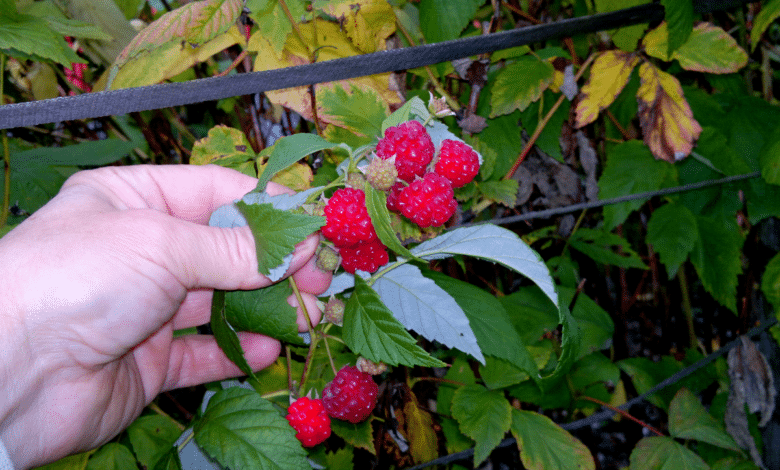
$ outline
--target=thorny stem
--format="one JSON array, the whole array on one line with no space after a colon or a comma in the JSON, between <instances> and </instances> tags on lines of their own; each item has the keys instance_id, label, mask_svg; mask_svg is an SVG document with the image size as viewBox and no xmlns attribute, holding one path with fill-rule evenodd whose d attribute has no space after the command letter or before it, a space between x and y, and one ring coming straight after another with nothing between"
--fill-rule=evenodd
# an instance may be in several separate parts
<instances>
[{"instance_id":1,"label":"thorny stem","mask_svg":"<svg viewBox=\"0 0 780 470\"><path fill-rule=\"evenodd\" d=\"M564 94L562 94L544 118L538 124L533 134L528 141L520 154L514 164L504 177L505 180L511 178L522 163L530 151L542 132L553 116L554 114L566 98ZM575 82L579 80L584 72L593 60L595 59L596 55L592 54L582 65L575 77Z\"/></svg>"},{"instance_id":2,"label":"thorny stem","mask_svg":"<svg viewBox=\"0 0 780 470\"><path fill-rule=\"evenodd\" d=\"M274 392L270 392L262 395L260 396L265 399L269 399L281 396L289 396L290 392L289 390L278 390Z\"/></svg>"},{"instance_id":3,"label":"thorny stem","mask_svg":"<svg viewBox=\"0 0 780 470\"><path fill-rule=\"evenodd\" d=\"M631 415L626 411L611 405L595 398L587 396L580 396L579 398L596 403L617 413L624 417L633 421L639 424L644 427L658 436L664 436L664 434L657 429L651 425L640 420L636 418Z\"/></svg>"},{"instance_id":4,"label":"thorny stem","mask_svg":"<svg viewBox=\"0 0 780 470\"><path fill-rule=\"evenodd\" d=\"M285 352L287 369L288 389L291 393L293 390L292 370L291 363L292 363L291 352L289 346L285 344Z\"/></svg>"},{"instance_id":5,"label":"thorny stem","mask_svg":"<svg viewBox=\"0 0 780 470\"><path fill-rule=\"evenodd\" d=\"M305 317L308 330L310 337L310 343L303 374L301 382L301 387L306 381L310 368L309 366L318 342L320 338L314 329L311 320L311 318L305 305L302 296L295 280L292 277L288 278L299 305L303 312ZM337 372L327 340L325 340L325 347L329 361L335 375ZM290 366L288 362L288 370Z\"/></svg>"},{"instance_id":6,"label":"thorny stem","mask_svg":"<svg viewBox=\"0 0 780 470\"><path fill-rule=\"evenodd\" d=\"M444 97L452 110L458 112L461 108L460 104L446 92L441 83L436 77L429 66L423 66L426 72L437 93ZM396 26L402 33L411 46L416 46L416 43L410 34L399 20L396 17Z\"/></svg>"},{"instance_id":7,"label":"thorny stem","mask_svg":"<svg viewBox=\"0 0 780 470\"><path fill-rule=\"evenodd\" d=\"M4 227L7 222L10 204L10 186L11 182L10 175L10 152L6 130L0 130L2 133L2 139L4 159L4 182L3 199L0 216L0 227ZM0 52L0 106L4 104L4 84L6 55Z\"/></svg>"}]
</instances>

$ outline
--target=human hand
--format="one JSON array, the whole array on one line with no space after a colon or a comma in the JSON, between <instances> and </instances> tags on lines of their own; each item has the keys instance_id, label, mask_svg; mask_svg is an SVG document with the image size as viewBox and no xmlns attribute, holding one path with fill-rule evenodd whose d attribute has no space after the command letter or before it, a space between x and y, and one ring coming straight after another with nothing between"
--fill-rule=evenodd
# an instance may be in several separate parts
<instances>
[{"instance_id":1,"label":"human hand","mask_svg":"<svg viewBox=\"0 0 780 470\"><path fill-rule=\"evenodd\" d=\"M248 228L225 229L205 226L212 211L254 189L256 180L229 169L212 166L136 166L105 168L77 173L67 181L57 196L0 240L0 329L2 336L0 355L0 434L17 468L28 468L103 444L130 424L161 391L242 375L238 368L225 356L211 336L191 335L173 339L173 331L208 323L213 290L257 289L271 282L258 272L253 236ZM302 291L305 306L316 325L320 315L313 296L327 289L332 275L316 269L313 256L318 240L314 235L297 246L289 271ZM278 341L257 334L240 333L241 344L252 367L258 370L271 364L281 352ZM269 183L269 194L285 192L286 188ZM299 308L299 329L307 330Z\"/></svg>"}]
</instances>

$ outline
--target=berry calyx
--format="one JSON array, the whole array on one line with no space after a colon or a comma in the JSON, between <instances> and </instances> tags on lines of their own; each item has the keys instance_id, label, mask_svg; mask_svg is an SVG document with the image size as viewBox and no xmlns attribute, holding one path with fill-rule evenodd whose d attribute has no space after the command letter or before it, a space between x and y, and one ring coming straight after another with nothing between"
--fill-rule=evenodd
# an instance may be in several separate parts
<instances>
[{"instance_id":1,"label":"berry calyx","mask_svg":"<svg viewBox=\"0 0 780 470\"><path fill-rule=\"evenodd\" d=\"M427 131L420 122L412 120L386 129L383 138L379 140L376 149L376 155L383 159L388 159L396 155L395 165L399 178L410 183L417 176L421 176L434 156L435 147Z\"/></svg>"},{"instance_id":2,"label":"berry calyx","mask_svg":"<svg viewBox=\"0 0 780 470\"><path fill-rule=\"evenodd\" d=\"M331 426L330 419L325 410L323 401L319 399L311 399L307 397L301 397L294 402L289 406L286 418L290 424L297 432L295 437L306 447L311 447L323 442L331 435Z\"/></svg>"},{"instance_id":3,"label":"berry calyx","mask_svg":"<svg viewBox=\"0 0 780 470\"><path fill-rule=\"evenodd\" d=\"M367 373L371 375L379 375L385 372L388 368L386 364L381 362L375 363L363 357L359 357L356 364L357 369L363 372Z\"/></svg>"},{"instance_id":4,"label":"berry calyx","mask_svg":"<svg viewBox=\"0 0 780 470\"><path fill-rule=\"evenodd\" d=\"M378 388L371 375L360 371L355 366L344 366L336 375L333 381L324 387L322 399L325 409L329 416L356 424L366 420L373 410L377 402Z\"/></svg>"},{"instance_id":5,"label":"berry calyx","mask_svg":"<svg viewBox=\"0 0 780 470\"><path fill-rule=\"evenodd\" d=\"M333 297L331 297L326 304L323 312L325 319L329 322L338 326L342 326L343 318L345 310L345 304L343 300Z\"/></svg>"},{"instance_id":6,"label":"berry calyx","mask_svg":"<svg viewBox=\"0 0 780 470\"><path fill-rule=\"evenodd\" d=\"M321 244L318 250L315 262L318 269L327 272L335 271L340 266L340 258L338 253L330 247Z\"/></svg>"},{"instance_id":7,"label":"berry calyx","mask_svg":"<svg viewBox=\"0 0 780 470\"><path fill-rule=\"evenodd\" d=\"M462 187L472 181L479 171L480 164L478 154L468 145L463 142L449 139L445 139L442 144L438 157L434 166L434 172L448 179L454 188Z\"/></svg>"},{"instance_id":8,"label":"berry calyx","mask_svg":"<svg viewBox=\"0 0 780 470\"><path fill-rule=\"evenodd\" d=\"M337 247L342 247L369 242L377 238L376 233L365 205L365 194L362 190L353 188L342 188L335 191L333 195L328 201L324 209L326 224L321 230L323 235Z\"/></svg>"},{"instance_id":9,"label":"berry calyx","mask_svg":"<svg viewBox=\"0 0 780 470\"><path fill-rule=\"evenodd\" d=\"M448 179L435 173L426 173L423 178L413 182L407 187L400 191L396 204L402 214L422 228L441 226L451 218L457 208L457 202L454 198L454 191Z\"/></svg>"},{"instance_id":10,"label":"berry calyx","mask_svg":"<svg viewBox=\"0 0 780 470\"><path fill-rule=\"evenodd\" d=\"M385 245L377 238L370 242L340 248L340 254L342 258L342 265L345 271L353 274L357 270L365 271L370 273L374 272L389 261L389 257Z\"/></svg>"}]
</instances>

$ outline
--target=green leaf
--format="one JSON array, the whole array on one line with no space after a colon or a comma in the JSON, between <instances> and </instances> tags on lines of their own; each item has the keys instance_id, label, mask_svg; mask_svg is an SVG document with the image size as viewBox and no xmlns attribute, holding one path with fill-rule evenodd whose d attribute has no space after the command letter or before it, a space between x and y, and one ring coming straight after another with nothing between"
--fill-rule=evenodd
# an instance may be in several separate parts
<instances>
[{"instance_id":1,"label":"green leaf","mask_svg":"<svg viewBox=\"0 0 780 470\"><path fill-rule=\"evenodd\" d=\"M580 292L574 305L571 314L577 323L577 329L581 338L580 349L577 353L577 359L586 356L594 352L608 347L614 332L614 323L609 314L587 295ZM577 291L576 288L558 287L561 305L570 305Z\"/></svg>"},{"instance_id":2,"label":"green leaf","mask_svg":"<svg viewBox=\"0 0 780 470\"><path fill-rule=\"evenodd\" d=\"M381 136L390 127L396 126L404 122L415 119L420 120L421 123L426 121L430 118L430 114L424 102L419 97L414 96L405 103L382 122L382 131Z\"/></svg>"},{"instance_id":3,"label":"green leaf","mask_svg":"<svg viewBox=\"0 0 780 470\"><path fill-rule=\"evenodd\" d=\"M726 175L738 175L751 172L751 168L742 155L740 155L729 145L725 136L718 129L711 127L704 127L697 141L695 151L693 155L695 159L705 158L707 165L712 167Z\"/></svg>"},{"instance_id":4,"label":"green leaf","mask_svg":"<svg viewBox=\"0 0 780 470\"><path fill-rule=\"evenodd\" d=\"M317 95L317 104L323 107L332 118L335 123L352 131L367 137L373 138L382 134L382 123L389 113L384 100L380 98L376 91L368 88L364 89L351 85L348 93L341 85L337 84L332 88L322 88Z\"/></svg>"},{"instance_id":5,"label":"green leaf","mask_svg":"<svg viewBox=\"0 0 780 470\"><path fill-rule=\"evenodd\" d=\"M699 216L696 219L698 230L697 241L691 254L691 261L706 291L710 293L714 299L736 313L736 301L738 278L742 271L741 264L741 251L744 240L740 234L736 225L725 225L718 220Z\"/></svg>"},{"instance_id":6,"label":"green leaf","mask_svg":"<svg viewBox=\"0 0 780 470\"><path fill-rule=\"evenodd\" d=\"M126 430L133 450L139 462L146 468L153 469L157 464L171 449L182 432L172 419L159 415L148 415L136 419Z\"/></svg>"},{"instance_id":7,"label":"green leaf","mask_svg":"<svg viewBox=\"0 0 780 470\"><path fill-rule=\"evenodd\" d=\"M646 437L640 440L630 455L631 470L709 470L709 467L697 454L668 437L659 437Z\"/></svg>"},{"instance_id":8,"label":"green leaf","mask_svg":"<svg viewBox=\"0 0 780 470\"><path fill-rule=\"evenodd\" d=\"M780 131L776 131L763 146L760 152L759 161L760 161L762 177L768 183L776 185L780 185Z\"/></svg>"},{"instance_id":9,"label":"green leaf","mask_svg":"<svg viewBox=\"0 0 780 470\"><path fill-rule=\"evenodd\" d=\"M522 370L535 379L539 377L537 365L529 353L510 321L500 301L483 290L470 284L430 270L425 275L434 280L437 285L449 293L463 310L467 317L483 354L497 357L506 360Z\"/></svg>"},{"instance_id":10,"label":"green leaf","mask_svg":"<svg viewBox=\"0 0 780 470\"><path fill-rule=\"evenodd\" d=\"M482 196L491 201L499 203L511 208L516 206L518 188L520 183L516 180L512 179L493 181L477 182L477 189Z\"/></svg>"},{"instance_id":11,"label":"green leaf","mask_svg":"<svg viewBox=\"0 0 780 470\"><path fill-rule=\"evenodd\" d=\"M469 362L465 359L465 355L457 354L450 367L447 370L444 378L454 383L443 382L439 384L437 398L437 411L444 415L451 416L451 407L454 394L457 389L455 384L476 384L477 380Z\"/></svg>"},{"instance_id":12,"label":"green leaf","mask_svg":"<svg viewBox=\"0 0 780 470\"><path fill-rule=\"evenodd\" d=\"M86 470L137 470L137 465L136 460L131 451L124 445L117 443L109 443L102 446L92 455L87 463Z\"/></svg>"},{"instance_id":13,"label":"green leaf","mask_svg":"<svg viewBox=\"0 0 780 470\"><path fill-rule=\"evenodd\" d=\"M63 458L56 461L36 468L35 470L83 470L86 468L88 460L95 451L84 452L66 457Z\"/></svg>"},{"instance_id":14,"label":"green leaf","mask_svg":"<svg viewBox=\"0 0 780 470\"><path fill-rule=\"evenodd\" d=\"M669 30L668 53L669 56L682 45L686 42L691 33L693 26L694 12L692 0L662 0L661 2L665 9L665 19Z\"/></svg>"},{"instance_id":15,"label":"green leaf","mask_svg":"<svg viewBox=\"0 0 780 470\"><path fill-rule=\"evenodd\" d=\"M561 139L563 124L568 121L570 110L570 102L566 99L555 111L543 127L535 144L542 151L562 163L564 162L561 147ZM521 115L522 126L530 135L534 134L538 126L543 119L551 111L557 100L556 94L548 88L544 93L541 99L531 104Z\"/></svg>"},{"instance_id":16,"label":"green leaf","mask_svg":"<svg viewBox=\"0 0 780 470\"><path fill-rule=\"evenodd\" d=\"M648 222L647 231L647 240L659 254L661 262L665 265L669 279L675 276L679 268L688 258L696 243L698 229L695 215L687 207L673 203L668 203L654 211Z\"/></svg>"},{"instance_id":17,"label":"green leaf","mask_svg":"<svg viewBox=\"0 0 780 470\"><path fill-rule=\"evenodd\" d=\"M547 417L538 413L522 410L512 409L511 432L516 439L522 463L528 470L567 470L572 469L595 470L595 462L589 450L578 440Z\"/></svg>"},{"instance_id":18,"label":"green leaf","mask_svg":"<svg viewBox=\"0 0 780 470\"><path fill-rule=\"evenodd\" d=\"M483 2L474 0L422 0L419 4L420 27L428 44L459 38L461 32L474 17L478 8Z\"/></svg>"},{"instance_id":19,"label":"green leaf","mask_svg":"<svg viewBox=\"0 0 780 470\"><path fill-rule=\"evenodd\" d=\"M153 470L182 470L182 465L177 447L172 447L169 451L164 454L157 462Z\"/></svg>"},{"instance_id":20,"label":"green leaf","mask_svg":"<svg viewBox=\"0 0 780 470\"><path fill-rule=\"evenodd\" d=\"M780 254L776 254L769 262L766 267L762 276L761 287L762 291L774 308L776 312L780 312Z\"/></svg>"},{"instance_id":21,"label":"green leaf","mask_svg":"<svg viewBox=\"0 0 780 470\"><path fill-rule=\"evenodd\" d=\"M51 28L56 32L63 36L70 36L78 38L104 40L112 40L112 37L104 32L99 28L89 23L68 18L52 1L38 1L30 3L23 8L22 13L45 19Z\"/></svg>"},{"instance_id":22,"label":"green leaf","mask_svg":"<svg viewBox=\"0 0 780 470\"><path fill-rule=\"evenodd\" d=\"M195 440L200 447L223 466L236 469L257 470L283 469L288 470L307 470L311 468L306 459L306 454L299 442L295 437L295 431L272 403L259 396L255 391L234 387L218 392L212 397L204 414L196 423L194 427Z\"/></svg>"},{"instance_id":23,"label":"green leaf","mask_svg":"<svg viewBox=\"0 0 780 470\"><path fill-rule=\"evenodd\" d=\"M408 259L417 259L406 247L402 245L393 228L389 212L386 203L386 193L382 191L378 191L368 184L366 184L364 189L366 206L368 213L377 234L382 243L398 255Z\"/></svg>"},{"instance_id":24,"label":"green leaf","mask_svg":"<svg viewBox=\"0 0 780 470\"><path fill-rule=\"evenodd\" d=\"M644 34L647 23L630 26L624 26L608 32L617 47L626 52L634 52L637 48L637 42ZM595 0L596 12L602 13L629 8L648 3L644 0Z\"/></svg>"},{"instance_id":25,"label":"green leaf","mask_svg":"<svg viewBox=\"0 0 780 470\"><path fill-rule=\"evenodd\" d=\"M512 323L519 334L524 344L531 345L541 340L543 335L556 329L559 318L559 313L556 307L537 286L526 286L511 294L499 298Z\"/></svg>"},{"instance_id":26,"label":"green leaf","mask_svg":"<svg viewBox=\"0 0 780 470\"><path fill-rule=\"evenodd\" d=\"M767 29L780 15L780 0L772 0L767 3L763 4L761 10L754 20L752 29L750 33L751 41L751 50L755 50L756 46Z\"/></svg>"},{"instance_id":27,"label":"green leaf","mask_svg":"<svg viewBox=\"0 0 780 470\"><path fill-rule=\"evenodd\" d=\"M248 331L265 335L281 341L297 344L303 344L303 340L298 335L297 317L296 308L290 306L287 302L287 298L292 294L292 290L288 282L280 282L264 288L248 291L230 291L225 294L225 315L228 322L237 331Z\"/></svg>"},{"instance_id":28,"label":"green leaf","mask_svg":"<svg viewBox=\"0 0 780 470\"><path fill-rule=\"evenodd\" d=\"M440 367L444 365L441 361L432 357L417 345L415 341L381 301L377 293L359 276L355 276L355 288L345 307L343 331L343 340L355 354L361 355L374 362L384 362L389 365L396 365L401 364L409 366L419 365L423 366Z\"/></svg>"},{"instance_id":29,"label":"green leaf","mask_svg":"<svg viewBox=\"0 0 780 470\"><path fill-rule=\"evenodd\" d=\"M373 454L377 454L374 444L372 424L373 416L368 419L360 423L355 424L337 419L332 419L331 424L332 432L342 438L347 443L355 447L361 448L366 450Z\"/></svg>"},{"instance_id":30,"label":"green leaf","mask_svg":"<svg viewBox=\"0 0 780 470\"><path fill-rule=\"evenodd\" d=\"M26 59L31 58L38 60L57 63L70 68L72 63L86 63L86 61L80 58L70 47L64 39L62 35L51 28L46 20L30 15L19 14L5 17L0 22L0 50L13 57L18 57Z\"/></svg>"},{"instance_id":31,"label":"green leaf","mask_svg":"<svg viewBox=\"0 0 780 470\"><path fill-rule=\"evenodd\" d=\"M523 56L514 63L509 65L499 73L493 86L491 97L491 118L511 113L517 110L523 111L533 102L538 100L546 88L552 83L554 76L554 68L550 63L531 56Z\"/></svg>"},{"instance_id":32,"label":"green leaf","mask_svg":"<svg viewBox=\"0 0 780 470\"><path fill-rule=\"evenodd\" d=\"M636 252L631 248L625 239L617 235L603 230L582 228L571 235L570 242L571 248L581 252L599 263L625 268L632 268L647 269L647 267Z\"/></svg>"},{"instance_id":33,"label":"green leaf","mask_svg":"<svg viewBox=\"0 0 780 470\"><path fill-rule=\"evenodd\" d=\"M474 467L479 466L499 443L510 428L512 417L512 409L501 391L490 391L480 385L467 385L457 389L453 397L452 408L452 415L458 422L461 431L476 442L474 453Z\"/></svg>"},{"instance_id":34,"label":"green leaf","mask_svg":"<svg viewBox=\"0 0 780 470\"><path fill-rule=\"evenodd\" d=\"M326 468L345 470L353 470L354 468L353 460L354 454L354 449L346 447L333 452L326 453ZM372 449L373 451L373 444Z\"/></svg>"},{"instance_id":35,"label":"green leaf","mask_svg":"<svg viewBox=\"0 0 780 470\"><path fill-rule=\"evenodd\" d=\"M237 334L235 330L226 319L225 304L226 291L215 290L213 295L211 316L210 321L211 328L215 339L222 350L231 361L236 364L243 373L251 377L255 377L253 370L249 365L246 359Z\"/></svg>"},{"instance_id":36,"label":"green leaf","mask_svg":"<svg viewBox=\"0 0 780 470\"><path fill-rule=\"evenodd\" d=\"M268 159L263 172L260 176L256 189L259 192L263 191L268 183L274 175L290 166L302 158L316 152L326 149L334 148L336 145L315 134L301 133L281 138L271 147L264 150L260 155L268 155Z\"/></svg>"},{"instance_id":37,"label":"green leaf","mask_svg":"<svg viewBox=\"0 0 780 470\"><path fill-rule=\"evenodd\" d=\"M719 422L711 415L707 411L696 396L686 388L681 388L676 395L669 406L669 432L672 437L683 439L691 439L711 444L723 448L741 452L743 451Z\"/></svg>"},{"instance_id":38,"label":"green leaf","mask_svg":"<svg viewBox=\"0 0 780 470\"><path fill-rule=\"evenodd\" d=\"M252 50L252 42L256 41L262 38L266 40L272 45L277 56L281 57L288 35L292 32L293 28L282 7L278 0L247 0L246 7L249 11L248 15L259 28L259 32L254 34L250 40L250 50ZM291 13L294 18L300 18L306 13L304 1L296 0L287 0L286 3Z\"/></svg>"},{"instance_id":39,"label":"green leaf","mask_svg":"<svg viewBox=\"0 0 780 470\"><path fill-rule=\"evenodd\" d=\"M606 166L599 180L599 199L605 199L657 190L667 186L669 181L675 179L675 167L662 160L656 160L648 148L641 141L631 140L612 147L608 152ZM604 208L604 225L606 230L611 230L626 220L629 214L643 205L647 200L635 200L627 202L610 205Z\"/></svg>"},{"instance_id":40,"label":"green leaf","mask_svg":"<svg viewBox=\"0 0 780 470\"><path fill-rule=\"evenodd\" d=\"M577 322L570 312L568 307L565 303L560 303L559 308L559 322L562 326L561 352L555 368L551 374L542 377L540 384L542 390L546 392L552 387L556 386L560 378L564 376L571 368L574 363L580 356L582 339L580 330Z\"/></svg>"},{"instance_id":41,"label":"green leaf","mask_svg":"<svg viewBox=\"0 0 780 470\"><path fill-rule=\"evenodd\" d=\"M301 214L296 214L276 209L270 204L247 204L242 201L237 201L236 206L246 219L255 239L259 272L265 275L270 275L272 269L282 265L285 258L293 252L295 245L303 241L307 237L321 228L325 223L324 217Z\"/></svg>"},{"instance_id":42,"label":"green leaf","mask_svg":"<svg viewBox=\"0 0 780 470\"><path fill-rule=\"evenodd\" d=\"M132 153L133 143L111 138L102 140L81 142L77 144L61 147L42 147L12 154L12 165L27 166L37 165L56 166L103 166L114 162Z\"/></svg>"}]
</instances>

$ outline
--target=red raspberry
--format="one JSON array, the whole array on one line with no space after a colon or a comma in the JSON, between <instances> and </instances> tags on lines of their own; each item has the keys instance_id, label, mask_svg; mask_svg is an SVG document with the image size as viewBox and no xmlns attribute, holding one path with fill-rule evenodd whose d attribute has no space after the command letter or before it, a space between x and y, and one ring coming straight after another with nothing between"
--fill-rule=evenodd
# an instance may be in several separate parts
<instances>
[{"instance_id":1,"label":"red raspberry","mask_svg":"<svg viewBox=\"0 0 780 470\"><path fill-rule=\"evenodd\" d=\"M369 242L377 238L376 233L365 205L365 194L362 190L353 188L342 188L337 190L329 200L324 210L327 224L322 228L322 234L338 247L342 247Z\"/></svg>"},{"instance_id":2,"label":"red raspberry","mask_svg":"<svg viewBox=\"0 0 780 470\"><path fill-rule=\"evenodd\" d=\"M359 244L347 247L341 247L339 253L342 258L342 265L346 271L354 274L355 270L360 270L372 273L376 271L379 267L385 264L389 261L388 254L385 246L378 238L370 242Z\"/></svg>"},{"instance_id":3,"label":"red raspberry","mask_svg":"<svg viewBox=\"0 0 780 470\"><path fill-rule=\"evenodd\" d=\"M307 397L301 397L289 406L286 418L292 427L297 431L296 437L305 447L312 447L326 440L331 435L331 430L330 417L326 414L322 399L311 399Z\"/></svg>"},{"instance_id":4,"label":"red raspberry","mask_svg":"<svg viewBox=\"0 0 780 470\"><path fill-rule=\"evenodd\" d=\"M401 191L398 197L397 205L400 209L401 213L422 228L440 226L450 219L457 208L457 202L454 198L454 192L450 183L446 178L435 173L426 173L424 177L413 182Z\"/></svg>"},{"instance_id":5,"label":"red raspberry","mask_svg":"<svg viewBox=\"0 0 780 470\"><path fill-rule=\"evenodd\" d=\"M396 155L395 163L399 178L410 183L416 176L421 176L432 159L435 151L433 143L427 132L420 122L412 120L389 128L385 131L384 136L377 144L376 155L383 159L388 159Z\"/></svg>"},{"instance_id":6,"label":"red raspberry","mask_svg":"<svg viewBox=\"0 0 780 470\"><path fill-rule=\"evenodd\" d=\"M437 162L436 160L434 172L448 179L454 188L462 187L472 181L479 171L479 156L471 147L463 142L447 139L442 142L442 144Z\"/></svg>"},{"instance_id":7,"label":"red raspberry","mask_svg":"<svg viewBox=\"0 0 780 470\"><path fill-rule=\"evenodd\" d=\"M386 207L391 211L399 213L401 212L400 208L398 205L398 198L402 190L406 188L406 184L399 182L390 188L387 194Z\"/></svg>"},{"instance_id":8,"label":"red raspberry","mask_svg":"<svg viewBox=\"0 0 780 470\"><path fill-rule=\"evenodd\" d=\"M324 387L322 401L329 416L356 424L366 420L373 410L377 401L378 387L371 375L360 371L355 366L344 366L336 375L333 381Z\"/></svg>"}]
</instances>

